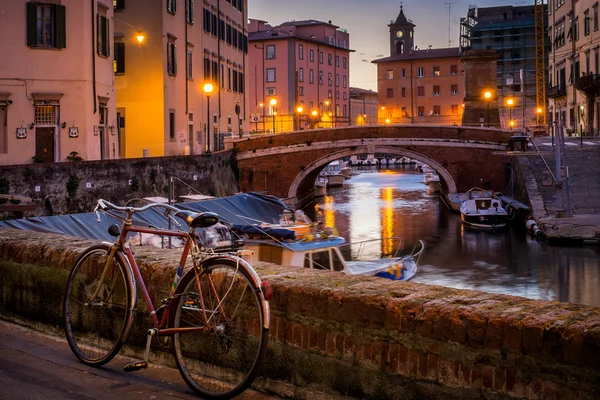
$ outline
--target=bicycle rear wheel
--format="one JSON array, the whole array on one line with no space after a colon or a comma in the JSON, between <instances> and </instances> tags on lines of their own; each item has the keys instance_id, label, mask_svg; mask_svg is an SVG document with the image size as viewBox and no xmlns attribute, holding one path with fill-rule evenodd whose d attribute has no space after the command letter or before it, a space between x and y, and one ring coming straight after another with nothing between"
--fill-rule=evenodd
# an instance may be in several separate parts
<instances>
[{"instance_id":1,"label":"bicycle rear wheel","mask_svg":"<svg viewBox=\"0 0 600 400\"><path fill-rule=\"evenodd\" d=\"M108 265L106 265L110 249L109 245L97 245L89 248L83 252L76 262L69 277L64 298L64 310L65 332L68 343L75 356L86 365L97 366L107 363L118 353L123 344L121 340L132 314L130 310L131 295L128 271L116 255Z\"/></svg>"},{"instance_id":2,"label":"bicycle rear wheel","mask_svg":"<svg viewBox=\"0 0 600 400\"><path fill-rule=\"evenodd\" d=\"M224 259L214 259L205 262L197 280L194 270L190 270L184 277L177 292L181 294L177 303L172 326L176 328L201 328L195 331L175 334L173 338L173 351L179 369L186 383L197 393L203 397L213 399L229 399L242 393L252 382L257 374L267 348L268 340L268 329L264 328L265 315L261 288L256 286L244 267L232 260Z\"/></svg>"}]
</instances>

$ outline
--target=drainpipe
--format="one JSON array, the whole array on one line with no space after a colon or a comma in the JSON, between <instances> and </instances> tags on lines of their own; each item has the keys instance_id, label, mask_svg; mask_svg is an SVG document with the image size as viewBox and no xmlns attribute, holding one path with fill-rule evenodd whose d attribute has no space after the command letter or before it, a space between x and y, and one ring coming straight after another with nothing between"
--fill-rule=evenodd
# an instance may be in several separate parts
<instances>
[{"instance_id":1,"label":"drainpipe","mask_svg":"<svg viewBox=\"0 0 600 400\"><path fill-rule=\"evenodd\" d=\"M413 67L412 60L409 60L410 66L410 72L411 92L411 96L410 100L411 104L411 122L413 125L415 121L414 116L415 116L414 111L414 92L413 71Z\"/></svg>"},{"instance_id":2,"label":"drainpipe","mask_svg":"<svg viewBox=\"0 0 600 400\"><path fill-rule=\"evenodd\" d=\"M219 26L220 16L220 1L222 0L217 0L217 52L218 66L217 70L218 82L216 82L216 87L218 95L218 123L217 128L220 132L221 118L221 79L222 79L220 71L221 61L221 51L220 53L221 45L221 39L219 38L220 30ZM238 84L238 90L239 88L239 82Z\"/></svg>"},{"instance_id":3,"label":"drainpipe","mask_svg":"<svg viewBox=\"0 0 600 400\"><path fill-rule=\"evenodd\" d=\"M94 13L95 0L91 0L90 4L91 8L91 48L92 58L91 56L92 62L92 83L93 103L94 115L97 111L97 105L96 84L96 72L95 59L96 61L95 52L95 37L94 33L95 19L95 11Z\"/></svg>"},{"instance_id":4,"label":"drainpipe","mask_svg":"<svg viewBox=\"0 0 600 400\"><path fill-rule=\"evenodd\" d=\"M185 115L188 115L189 103L189 79L188 81L189 72L188 68L189 68L187 57L188 52L187 47L188 49L188 16L193 12L190 8L189 11L186 6L186 12L184 17L185 31L184 29L185 35L185 59L186 73L184 78L186 83L185 88ZM190 142L190 154L191 152L191 143Z\"/></svg>"}]
</instances>

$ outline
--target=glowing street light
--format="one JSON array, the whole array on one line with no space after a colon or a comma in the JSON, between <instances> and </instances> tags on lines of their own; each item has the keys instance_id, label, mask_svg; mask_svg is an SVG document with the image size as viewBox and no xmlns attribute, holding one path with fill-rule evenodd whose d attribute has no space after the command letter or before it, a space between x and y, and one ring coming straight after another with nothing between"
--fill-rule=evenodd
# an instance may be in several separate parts
<instances>
[{"instance_id":1,"label":"glowing street light","mask_svg":"<svg viewBox=\"0 0 600 400\"><path fill-rule=\"evenodd\" d=\"M489 91L485 91L484 96L487 102L487 127L489 127L489 110L490 100L492 96L492 93Z\"/></svg>"},{"instance_id":2,"label":"glowing street light","mask_svg":"<svg viewBox=\"0 0 600 400\"><path fill-rule=\"evenodd\" d=\"M207 98L207 117L206 121L207 133L207 143L206 154L211 154L210 139L210 97L212 93L213 89L213 85L211 83L207 83L203 86L203 90Z\"/></svg>"},{"instance_id":3,"label":"glowing street light","mask_svg":"<svg viewBox=\"0 0 600 400\"><path fill-rule=\"evenodd\" d=\"M272 109L272 119L273 129L273 133L275 133L275 123L276 107L277 101L275 98L271 98L273 99L270 99L269 104L271 105Z\"/></svg>"},{"instance_id":4,"label":"glowing street light","mask_svg":"<svg viewBox=\"0 0 600 400\"><path fill-rule=\"evenodd\" d=\"M296 110L298 115L298 130L302 130L302 124L301 126L302 120L301 122L302 116L303 108L302 106L298 106Z\"/></svg>"},{"instance_id":5,"label":"glowing street light","mask_svg":"<svg viewBox=\"0 0 600 400\"><path fill-rule=\"evenodd\" d=\"M144 41L145 37L144 32L138 31L135 37L140 44Z\"/></svg>"},{"instance_id":6,"label":"glowing street light","mask_svg":"<svg viewBox=\"0 0 600 400\"><path fill-rule=\"evenodd\" d=\"M509 124L512 129L514 126L514 122L512 119L512 107L514 103L514 101L511 97L507 100L507 104L509 109Z\"/></svg>"}]
</instances>

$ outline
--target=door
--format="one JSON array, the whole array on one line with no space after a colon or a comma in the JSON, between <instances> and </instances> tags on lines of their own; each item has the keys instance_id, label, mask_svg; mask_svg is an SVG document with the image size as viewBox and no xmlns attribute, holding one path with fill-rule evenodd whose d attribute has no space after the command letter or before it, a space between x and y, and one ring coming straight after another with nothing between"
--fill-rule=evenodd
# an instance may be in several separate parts
<instances>
[{"instance_id":1,"label":"door","mask_svg":"<svg viewBox=\"0 0 600 400\"><path fill-rule=\"evenodd\" d=\"M120 107L117 111L117 125L116 127L118 136L119 150L119 158L126 158L126 146L125 123L125 109Z\"/></svg>"},{"instance_id":2,"label":"door","mask_svg":"<svg viewBox=\"0 0 600 400\"><path fill-rule=\"evenodd\" d=\"M51 127L40 127L35 129L36 145L36 149L35 158L36 162L54 162L55 158L55 145L54 136L55 128Z\"/></svg>"}]
</instances>

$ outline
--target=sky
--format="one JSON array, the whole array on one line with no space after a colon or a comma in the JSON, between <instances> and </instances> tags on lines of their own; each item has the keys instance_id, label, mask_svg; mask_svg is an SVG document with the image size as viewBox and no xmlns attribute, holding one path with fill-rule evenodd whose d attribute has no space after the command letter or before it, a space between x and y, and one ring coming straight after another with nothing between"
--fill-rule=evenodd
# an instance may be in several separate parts
<instances>
[{"instance_id":1,"label":"sky","mask_svg":"<svg viewBox=\"0 0 600 400\"><path fill-rule=\"evenodd\" d=\"M347 30L350 36L350 48L355 51L350 55L350 86L366 89L377 90L376 65L371 63L372 60L389 56L389 23L398 17L401 1L397 0L248 0L248 18L264 20L273 26L287 21L313 19L323 21L331 20L333 24ZM535 0L402 0L404 15L415 23L415 45L420 49L426 49L430 44L433 48L458 47L460 18L466 16L469 4L474 4L478 7L491 7L507 5L521 6L526 5L534 5ZM452 42L449 47L449 37Z\"/></svg>"}]
</instances>

